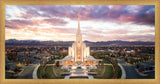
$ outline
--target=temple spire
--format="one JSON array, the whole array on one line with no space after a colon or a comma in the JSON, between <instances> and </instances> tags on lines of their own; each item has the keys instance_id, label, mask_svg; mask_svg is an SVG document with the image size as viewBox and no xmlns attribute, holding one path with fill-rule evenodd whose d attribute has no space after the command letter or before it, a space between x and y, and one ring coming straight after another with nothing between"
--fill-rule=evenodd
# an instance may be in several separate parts
<instances>
[{"instance_id":1,"label":"temple spire","mask_svg":"<svg viewBox=\"0 0 160 84\"><path fill-rule=\"evenodd\" d=\"M82 41L82 36L80 28L80 14L78 13L77 17L78 15L78 26L76 39L78 41Z\"/></svg>"},{"instance_id":2,"label":"temple spire","mask_svg":"<svg viewBox=\"0 0 160 84\"><path fill-rule=\"evenodd\" d=\"M80 25L80 14L78 12L78 27L77 34L81 34Z\"/></svg>"}]
</instances>

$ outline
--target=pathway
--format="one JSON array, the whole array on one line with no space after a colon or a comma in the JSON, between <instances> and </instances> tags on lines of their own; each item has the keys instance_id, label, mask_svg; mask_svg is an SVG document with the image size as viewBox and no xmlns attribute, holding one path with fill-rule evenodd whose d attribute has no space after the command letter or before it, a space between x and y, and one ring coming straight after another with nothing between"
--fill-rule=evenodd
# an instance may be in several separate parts
<instances>
[{"instance_id":1,"label":"pathway","mask_svg":"<svg viewBox=\"0 0 160 84\"><path fill-rule=\"evenodd\" d=\"M22 72L18 75L17 79L32 79L32 74L34 70L34 68L38 65L34 64L29 64L31 65L25 66L21 69L24 69L23 72Z\"/></svg>"}]
</instances>

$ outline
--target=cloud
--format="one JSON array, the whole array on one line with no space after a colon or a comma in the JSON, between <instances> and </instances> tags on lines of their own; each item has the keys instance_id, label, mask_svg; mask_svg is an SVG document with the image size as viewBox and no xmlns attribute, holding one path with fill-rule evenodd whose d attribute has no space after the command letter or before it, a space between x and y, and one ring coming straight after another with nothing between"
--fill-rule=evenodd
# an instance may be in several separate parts
<instances>
[{"instance_id":1,"label":"cloud","mask_svg":"<svg viewBox=\"0 0 160 84\"><path fill-rule=\"evenodd\" d=\"M6 34L6 39L11 39L11 38L15 39L26 40L30 39L35 40L50 40L59 41L57 40L64 41L62 40L67 41L74 41L75 39L75 33L72 28L67 29L63 28L40 28L42 29L36 28L28 28L18 29L18 30L16 29L12 30L14 29L9 29L9 28L5 30Z\"/></svg>"},{"instance_id":2,"label":"cloud","mask_svg":"<svg viewBox=\"0 0 160 84\"><path fill-rule=\"evenodd\" d=\"M34 22L27 20L5 20L5 26L6 28L10 28L14 29L23 28L25 25L25 27L31 25L36 24Z\"/></svg>"},{"instance_id":3,"label":"cloud","mask_svg":"<svg viewBox=\"0 0 160 84\"><path fill-rule=\"evenodd\" d=\"M151 34L148 34L144 35L127 35L120 38L123 38L123 40L127 40L136 41L155 41L155 36Z\"/></svg>"},{"instance_id":4,"label":"cloud","mask_svg":"<svg viewBox=\"0 0 160 84\"><path fill-rule=\"evenodd\" d=\"M155 11L154 6L138 6L138 11L135 13L130 13L122 14L119 18L120 21L129 22L131 22L135 24L144 25L149 25L154 26L155 24Z\"/></svg>"},{"instance_id":5,"label":"cloud","mask_svg":"<svg viewBox=\"0 0 160 84\"><path fill-rule=\"evenodd\" d=\"M118 5L111 7L113 8L108 8L104 6L96 8L92 10L91 11L89 17L94 19L99 20L108 21L115 22L119 23L119 22L123 23L123 22L127 23L125 22L130 22L134 24L145 25L149 25L154 26L155 20L155 10L154 8L156 7L152 6L144 6L142 5L138 6L137 10L136 8L137 12L130 12L133 10L128 10L127 8L129 7L125 5L126 6L122 5L124 6L116 6ZM99 10L103 10L103 12L102 12Z\"/></svg>"},{"instance_id":6,"label":"cloud","mask_svg":"<svg viewBox=\"0 0 160 84\"><path fill-rule=\"evenodd\" d=\"M81 27L84 38L84 39L100 41L103 40L135 40L154 40L154 36L155 14L155 6L151 5L85 5L81 6L59 5L17 5L12 8L12 5L8 5L5 11L9 10L6 12L6 18L5 25L8 34L10 28L15 30L11 33L18 31L16 32L20 32L20 30L24 30L21 32L25 34L23 38L25 38L25 35L31 35L27 37L29 38L32 34L33 35L32 37L36 36L40 38L40 36L44 37L46 36L49 40L49 36L51 38L53 35L57 40L61 38L65 39L68 38L75 38L74 34L76 33L75 27L76 29L77 27L77 14L80 13ZM12 9L8 9L10 8L14 9L14 12L10 11ZM19 38L21 37L19 36L15 36Z\"/></svg>"},{"instance_id":7,"label":"cloud","mask_svg":"<svg viewBox=\"0 0 160 84\"><path fill-rule=\"evenodd\" d=\"M24 12L28 14L26 15L31 15L33 16L28 18L37 17L35 16L40 17L40 16L43 17L51 17L49 18L54 17L72 17L77 15L78 10L77 9L79 8L72 8L71 6L67 5L63 6L65 5L60 6L62 5L33 5L35 6L31 5L28 5L24 6L26 5L22 5L20 6L16 6L19 8L24 11L26 11Z\"/></svg>"},{"instance_id":8,"label":"cloud","mask_svg":"<svg viewBox=\"0 0 160 84\"><path fill-rule=\"evenodd\" d=\"M44 23L50 24L53 25L58 25L65 26L63 25L67 24L67 22L61 19L43 19Z\"/></svg>"},{"instance_id":9,"label":"cloud","mask_svg":"<svg viewBox=\"0 0 160 84\"><path fill-rule=\"evenodd\" d=\"M126 34L130 32L132 32L126 29L114 29L116 30L112 30L108 31L108 33L113 34Z\"/></svg>"},{"instance_id":10,"label":"cloud","mask_svg":"<svg viewBox=\"0 0 160 84\"><path fill-rule=\"evenodd\" d=\"M80 7L81 6L77 7L68 5L44 5L38 5L32 6L34 5L29 5L23 6L21 5L16 7L26 12L21 13L21 15L19 15L19 17L24 18L41 17L48 17L46 18L59 17L63 18L65 17L69 18L73 20L77 20L77 14L80 13L81 15L81 20L91 20L106 21L121 22L130 22L135 24L144 25L150 25L154 26L155 20L155 6L149 5L112 5L112 7L107 5L87 5Z\"/></svg>"},{"instance_id":11,"label":"cloud","mask_svg":"<svg viewBox=\"0 0 160 84\"><path fill-rule=\"evenodd\" d=\"M97 35L93 34L88 34L82 39L92 41L105 41L111 40L109 41L113 40L117 40L130 41L155 41L155 36L151 34L139 35L122 35L110 34L106 35L100 34ZM96 40L95 39L96 37Z\"/></svg>"},{"instance_id":12,"label":"cloud","mask_svg":"<svg viewBox=\"0 0 160 84\"><path fill-rule=\"evenodd\" d=\"M59 25L64 26L66 23L67 25L67 22L61 19L58 19L52 18L50 19L42 19L28 20L6 20L5 23L5 27L8 28L17 29L31 26L40 26L42 24L50 24L51 26L55 26Z\"/></svg>"},{"instance_id":13,"label":"cloud","mask_svg":"<svg viewBox=\"0 0 160 84\"><path fill-rule=\"evenodd\" d=\"M149 29L151 30L142 30L138 32L140 33L152 33L156 31L153 29Z\"/></svg>"}]
</instances>

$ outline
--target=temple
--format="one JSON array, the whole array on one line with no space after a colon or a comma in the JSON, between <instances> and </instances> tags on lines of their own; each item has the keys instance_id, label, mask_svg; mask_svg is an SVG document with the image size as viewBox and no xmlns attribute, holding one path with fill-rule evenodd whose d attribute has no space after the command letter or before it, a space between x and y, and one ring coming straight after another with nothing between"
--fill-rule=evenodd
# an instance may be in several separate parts
<instances>
[{"instance_id":1,"label":"temple","mask_svg":"<svg viewBox=\"0 0 160 84\"><path fill-rule=\"evenodd\" d=\"M95 69L97 68L97 64L98 66L101 60L102 61L101 59L96 59L92 56L90 56L90 48L86 46L86 45L82 40L82 34L80 28L80 14L78 14L78 27L76 35L76 40L72 45L72 46L68 48L68 56L64 57L64 58L59 60L55 60L56 62L59 61L59 64L62 66L61 69L66 69L72 71L78 68L87 69ZM80 74L83 75L85 74Z\"/></svg>"},{"instance_id":2,"label":"temple","mask_svg":"<svg viewBox=\"0 0 160 84\"><path fill-rule=\"evenodd\" d=\"M84 63L86 58L90 55L89 48L90 47L86 47L86 45L82 40L82 34L80 28L80 21L79 16L81 15L78 15L78 28L76 36L76 40L72 45L72 47L69 47L68 52L69 53L68 56L71 56L73 59L74 64L77 63Z\"/></svg>"}]
</instances>

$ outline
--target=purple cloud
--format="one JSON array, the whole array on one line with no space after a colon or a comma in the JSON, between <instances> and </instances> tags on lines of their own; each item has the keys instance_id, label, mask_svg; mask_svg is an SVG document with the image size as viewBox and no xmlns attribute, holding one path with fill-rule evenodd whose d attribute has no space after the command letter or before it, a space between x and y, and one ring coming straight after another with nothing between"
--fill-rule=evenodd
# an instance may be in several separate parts
<instances>
[{"instance_id":1,"label":"purple cloud","mask_svg":"<svg viewBox=\"0 0 160 84\"><path fill-rule=\"evenodd\" d=\"M41 16L42 17L67 17L71 19L76 20L77 18L77 14L80 13L81 15L81 20L94 20L105 21L122 22L131 22L135 24L144 25L154 25L155 21L155 6L151 5L138 5L136 11L138 12L130 12L133 10L128 10L132 8L130 5L114 5L110 8L109 6L105 5L87 5L84 7L73 7L69 5L64 5L60 6L56 5L48 6L37 5L35 6L16 6L22 10L25 10L27 14L26 16L22 15L22 17L29 18Z\"/></svg>"},{"instance_id":2,"label":"purple cloud","mask_svg":"<svg viewBox=\"0 0 160 84\"><path fill-rule=\"evenodd\" d=\"M61 25L65 25L67 22L61 19L58 19L52 18L50 19L36 20L6 20L5 23L5 27L7 28L11 28L15 29L22 28L29 26L38 26L43 23L44 25L44 23L53 25L54 26Z\"/></svg>"},{"instance_id":3,"label":"purple cloud","mask_svg":"<svg viewBox=\"0 0 160 84\"><path fill-rule=\"evenodd\" d=\"M31 25L36 24L34 22L27 20L5 20L5 27L8 28L16 29L20 28Z\"/></svg>"},{"instance_id":4,"label":"purple cloud","mask_svg":"<svg viewBox=\"0 0 160 84\"><path fill-rule=\"evenodd\" d=\"M61 19L43 19L43 21L49 24L54 25L63 25L63 27L66 23L67 25L67 22Z\"/></svg>"}]
</instances>

